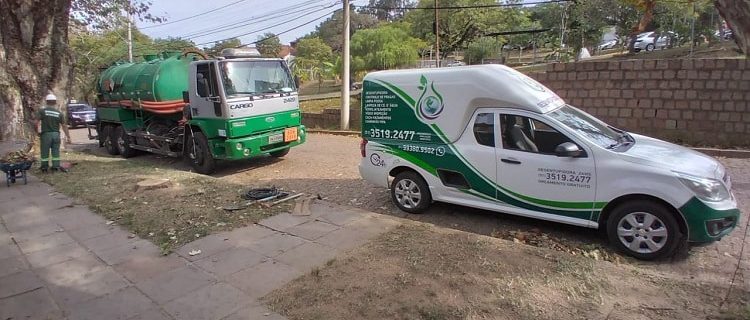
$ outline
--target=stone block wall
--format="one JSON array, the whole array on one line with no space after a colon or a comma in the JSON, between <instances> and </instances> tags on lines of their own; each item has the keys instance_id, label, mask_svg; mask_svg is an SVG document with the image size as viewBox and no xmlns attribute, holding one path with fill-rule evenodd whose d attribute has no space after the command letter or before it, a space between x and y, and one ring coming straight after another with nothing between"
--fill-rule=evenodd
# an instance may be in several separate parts
<instances>
[{"instance_id":1,"label":"stone block wall","mask_svg":"<svg viewBox=\"0 0 750 320\"><path fill-rule=\"evenodd\" d=\"M340 108L327 108L321 113L302 112L302 122L307 128L324 129L329 129L338 130L340 127ZM350 106L350 130L358 131L361 127L361 109L357 106Z\"/></svg>"},{"instance_id":2,"label":"stone block wall","mask_svg":"<svg viewBox=\"0 0 750 320\"><path fill-rule=\"evenodd\" d=\"M592 61L588 62L550 64L545 73L536 73L529 75L551 89L568 102L617 127L674 142L698 146L735 147L750 148L750 61L743 59L674 59L662 60Z\"/></svg>"}]
</instances>

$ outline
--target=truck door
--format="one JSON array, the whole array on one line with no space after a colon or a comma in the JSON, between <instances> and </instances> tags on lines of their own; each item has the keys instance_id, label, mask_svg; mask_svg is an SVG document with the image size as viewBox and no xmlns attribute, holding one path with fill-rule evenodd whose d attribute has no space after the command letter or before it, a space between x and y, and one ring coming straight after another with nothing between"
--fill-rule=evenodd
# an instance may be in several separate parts
<instances>
[{"instance_id":1,"label":"truck door","mask_svg":"<svg viewBox=\"0 0 750 320\"><path fill-rule=\"evenodd\" d=\"M191 114L193 118L219 118L223 117L222 102L221 92L219 86L215 63L208 61L206 62L199 62L195 63L196 71L190 82L191 84L189 91Z\"/></svg>"},{"instance_id":2,"label":"truck door","mask_svg":"<svg viewBox=\"0 0 750 320\"><path fill-rule=\"evenodd\" d=\"M590 220L595 206L595 193L596 173L593 155L586 145L569 137L537 115L520 111L516 112L499 112L501 136L497 149L498 199L524 209L535 211L541 218L583 224ZM555 150L558 145L566 142L576 144L583 152L578 157L564 157L556 155Z\"/></svg>"}]
</instances>

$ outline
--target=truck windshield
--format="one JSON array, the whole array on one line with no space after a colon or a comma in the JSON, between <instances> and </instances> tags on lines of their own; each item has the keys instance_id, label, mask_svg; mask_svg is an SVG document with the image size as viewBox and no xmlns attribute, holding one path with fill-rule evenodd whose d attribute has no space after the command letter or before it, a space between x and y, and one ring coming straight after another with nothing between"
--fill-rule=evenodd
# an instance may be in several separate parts
<instances>
[{"instance_id":1,"label":"truck windshield","mask_svg":"<svg viewBox=\"0 0 750 320\"><path fill-rule=\"evenodd\" d=\"M225 92L227 96L268 94L290 92L294 91L294 83L287 69L282 61L228 61L220 63L222 78Z\"/></svg>"},{"instance_id":2,"label":"truck windshield","mask_svg":"<svg viewBox=\"0 0 750 320\"><path fill-rule=\"evenodd\" d=\"M560 122L577 133L591 141L602 147L611 149L620 144L628 142L633 139L628 137L627 133L613 128L605 123L582 111L569 105L565 105L554 111L547 113L550 117Z\"/></svg>"}]
</instances>

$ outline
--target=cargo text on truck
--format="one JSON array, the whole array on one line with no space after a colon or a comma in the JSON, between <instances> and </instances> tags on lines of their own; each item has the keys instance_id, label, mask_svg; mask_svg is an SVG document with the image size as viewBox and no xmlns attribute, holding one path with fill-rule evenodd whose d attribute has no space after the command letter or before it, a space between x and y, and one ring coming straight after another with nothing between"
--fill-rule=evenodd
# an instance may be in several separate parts
<instances>
[{"instance_id":1,"label":"cargo text on truck","mask_svg":"<svg viewBox=\"0 0 750 320\"><path fill-rule=\"evenodd\" d=\"M264 58L254 49L225 49L219 58L209 59L200 52L165 52L159 55L146 55L142 63L119 63L103 71L98 82L98 93L96 137L89 133L90 138L98 138L100 146L105 147L110 154L132 157L140 150L174 157L185 157L198 173L209 174L216 170L216 160L237 160L265 154L282 158L291 148L304 142L306 135L305 128L301 124L297 87L284 60Z\"/></svg>"}]
</instances>

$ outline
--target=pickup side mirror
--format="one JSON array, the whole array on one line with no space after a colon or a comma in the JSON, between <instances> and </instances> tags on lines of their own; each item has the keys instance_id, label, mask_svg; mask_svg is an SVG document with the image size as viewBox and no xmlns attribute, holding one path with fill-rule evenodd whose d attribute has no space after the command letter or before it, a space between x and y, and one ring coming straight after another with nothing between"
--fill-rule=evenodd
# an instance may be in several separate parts
<instances>
[{"instance_id":1,"label":"pickup side mirror","mask_svg":"<svg viewBox=\"0 0 750 320\"><path fill-rule=\"evenodd\" d=\"M555 148L555 154L559 157L580 157L585 153L579 147L579 146L571 142L566 142L559 145Z\"/></svg>"}]
</instances>

